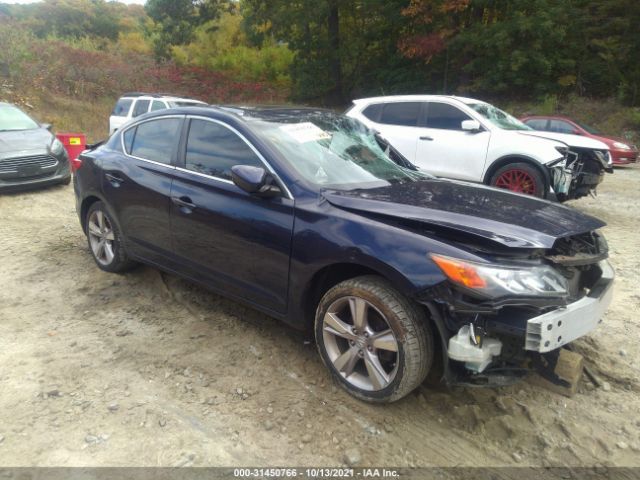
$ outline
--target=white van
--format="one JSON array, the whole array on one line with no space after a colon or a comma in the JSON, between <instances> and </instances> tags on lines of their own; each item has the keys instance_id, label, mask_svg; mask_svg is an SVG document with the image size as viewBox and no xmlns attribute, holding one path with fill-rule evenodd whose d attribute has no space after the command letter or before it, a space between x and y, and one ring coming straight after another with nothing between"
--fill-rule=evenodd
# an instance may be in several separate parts
<instances>
[{"instance_id":1,"label":"white van","mask_svg":"<svg viewBox=\"0 0 640 480\"><path fill-rule=\"evenodd\" d=\"M129 120L148 112L164 109L195 106L203 106L208 105L204 102L197 100L161 94L151 94L136 92L124 94L117 102L111 114L109 121L109 136Z\"/></svg>"}]
</instances>

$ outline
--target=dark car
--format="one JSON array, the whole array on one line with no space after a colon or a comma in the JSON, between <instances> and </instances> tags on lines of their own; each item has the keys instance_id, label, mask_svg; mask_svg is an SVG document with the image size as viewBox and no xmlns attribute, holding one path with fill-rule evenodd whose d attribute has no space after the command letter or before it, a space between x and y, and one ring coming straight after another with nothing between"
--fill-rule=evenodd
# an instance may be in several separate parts
<instances>
[{"instance_id":1,"label":"dark car","mask_svg":"<svg viewBox=\"0 0 640 480\"><path fill-rule=\"evenodd\" d=\"M522 119L523 123L536 130L578 135L595 139L601 141L609 147L613 165L624 165L637 162L638 156L638 150L637 146L622 138L607 135L590 126L576 121L568 117L558 116L529 116Z\"/></svg>"},{"instance_id":2,"label":"dark car","mask_svg":"<svg viewBox=\"0 0 640 480\"><path fill-rule=\"evenodd\" d=\"M69 184L71 180L71 173L68 155L62 143L49 131L47 126L39 124L16 106L11 104L0 102L0 191L7 191L49 185L58 183Z\"/></svg>"},{"instance_id":3,"label":"dark car","mask_svg":"<svg viewBox=\"0 0 640 480\"><path fill-rule=\"evenodd\" d=\"M194 280L221 294L250 305L297 328L313 330L321 358L338 382L356 397L370 401L394 401L408 394L431 373L451 384L501 384L521 377L528 359L557 354L559 348L595 328L611 299L612 275L604 239L596 230L605 224L568 207L498 189L434 178L402 167L388 158L379 138L357 120L320 110L287 108L204 108L177 109L144 115L113 135L105 144L81 155L82 164L74 178L78 214L97 265L107 272L122 272L139 261Z\"/></svg>"}]
</instances>

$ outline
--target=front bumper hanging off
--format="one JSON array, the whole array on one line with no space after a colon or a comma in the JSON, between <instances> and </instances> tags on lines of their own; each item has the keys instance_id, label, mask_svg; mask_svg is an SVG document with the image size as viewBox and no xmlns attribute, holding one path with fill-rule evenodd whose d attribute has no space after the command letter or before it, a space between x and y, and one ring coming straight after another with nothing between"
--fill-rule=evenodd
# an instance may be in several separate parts
<instances>
[{"instance_id":1,"label":"front bumper hanging off","mask_svg":"<svg viewBox=\"0 0 640 480\"><path fill-rule=\"evenodd\" d=\"M586 334L595 329L600 322L612 299L613 293L613 287L614 272L608 261L601 261L599 265L603 273L601 277L585 297L564 307L527 320L525 350L545 353L557 349Z\"/></svg>"}]
</instances>

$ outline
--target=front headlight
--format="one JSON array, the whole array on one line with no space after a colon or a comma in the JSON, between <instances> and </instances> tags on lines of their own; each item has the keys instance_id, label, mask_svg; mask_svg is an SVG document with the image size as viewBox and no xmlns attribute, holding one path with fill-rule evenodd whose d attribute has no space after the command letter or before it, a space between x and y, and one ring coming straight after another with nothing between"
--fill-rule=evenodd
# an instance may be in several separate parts
<instances>
[{"instance_id":1,"label":"front headlight","mask_svg":"<svg viewBox=\"0 0 640 480\"><path fill-rule=\"evenodd\" d=\"M64 149L64 145L56 138L55 137L53 141L51 144L50 150L54 155L58 155L62 153Z\"/></svg>"},{"instance_id":2,"label":"front headlight","mask_svg":"<svg viewBox=\"0 0 640 480\"><path fill-rule=\"evenodd\" d=\"M566 279L550 266L542 265L527 267L518 267L495 265L466 261L444 256L431 254L431 257L451 282L488 297L497 298L508 296L533 296L556 297L567 295L568 291L568 284Z\"/></svg>"},{"instance_id":3,"label":"front headlight","mask_svg":"<svg viewBox=\"0 0 640 480\"><path fill-rule=\"evenodd\" d=\"M631 147L628 145L624 143L620 142L614 142L613 145L616 148L624 150L631 150Z\"/></svg>"}]
</instances>

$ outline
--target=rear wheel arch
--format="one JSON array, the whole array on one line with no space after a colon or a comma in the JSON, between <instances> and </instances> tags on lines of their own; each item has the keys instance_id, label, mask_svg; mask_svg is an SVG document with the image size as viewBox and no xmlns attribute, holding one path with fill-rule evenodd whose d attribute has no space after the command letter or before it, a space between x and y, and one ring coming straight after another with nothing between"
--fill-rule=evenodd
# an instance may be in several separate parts
<instances>
[{"instance_id":1,"label":"rear wheel arch","mask_svg":"<svg viewBox=\"0 0 640 480\"><path fill-rule=\"evenodd\" d=\"M80 218L83 231L86 231L86 221L89 210L93 204L97 202L102 201L102 199L94 195L88 195L82 202L80 212Z\"/></svg>"},{"instance_id":2,"label":"rear wheel arch","mask_svg":"<svg viewBox=\"0 0 640 480\"><path fill-rule=\"evenodd\" d=\"M490 185L491 179L498 170L510 164L519 163L524 163L536 169L542 176L544 183L544 194L543 198L547 198L550 189L551 181L550 175L548 169L542 164L531 157L524 155L509 155L500 158L491 164L484 175L483 182L486 185Z\"/></svg>"}]
</instances>

